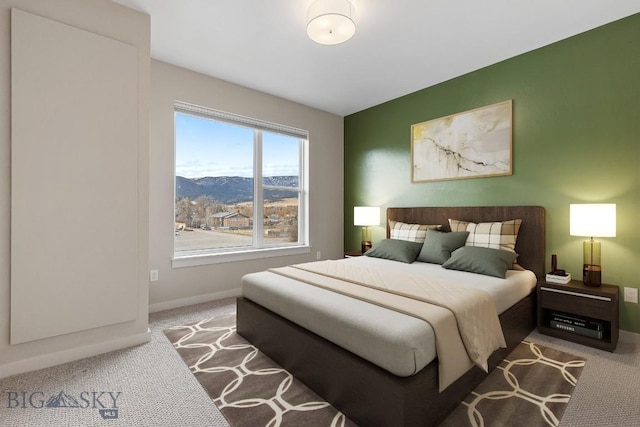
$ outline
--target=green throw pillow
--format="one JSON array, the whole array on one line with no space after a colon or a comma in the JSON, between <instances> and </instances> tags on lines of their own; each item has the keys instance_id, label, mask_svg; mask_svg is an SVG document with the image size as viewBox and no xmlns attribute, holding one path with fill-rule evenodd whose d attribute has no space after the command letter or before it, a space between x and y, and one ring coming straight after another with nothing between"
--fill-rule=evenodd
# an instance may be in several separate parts
<instances>
[{"instance_id":1,"label":"green throw pillow","mask_svg":"<svg viewBox=\"0 0 640 427\"><path fill-rule=\"evenodd\" d=\"M396 239L385 239L378 242L369 250L365 254L366 256L387 259L406 263L410 263L414 262L422 246L422 243L408 241Z\"/></svg>"},{"instance_id":2,"label":"green throw pillow","mask_svg":"<svg viewBox=\"0 0 640 427\"><path fill-rule=\"evenodd\" d=\"M452 232L446 233L433 230L427 230L424 244L416 260L429 263L442 264L450 258L453 251L465 245L466 240L469 234L467 231L459 232Z\"/></svg>"},{"instance_id":3,"label":"green throw pillow","mask_svg":"<svg viewBox=\"0 0 640 427\"><path fill-rule=\"evenodd\" d=\"M513 264L518 255L509 251L490 248L470 246L463 246L453 252L451 256L446 262L442 264L444 268L469 272L491 276L505 278L506 272Z\"/></svg>"}]
</instances>

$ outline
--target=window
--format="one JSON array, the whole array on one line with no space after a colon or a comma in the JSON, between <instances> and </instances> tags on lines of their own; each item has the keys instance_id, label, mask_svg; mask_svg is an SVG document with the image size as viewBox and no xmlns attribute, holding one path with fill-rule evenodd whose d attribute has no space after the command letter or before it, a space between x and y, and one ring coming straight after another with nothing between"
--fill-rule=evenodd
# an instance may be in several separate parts
<instances>
[{"instance_id":1,"label":"window","mask_svg":"<svg viewBox=\"0 0 640 427\"><path fill-rule=\"evenodd\" d=\"M308 253L306 219L307 203L305 167L308 135L306 131L252 119L180 102L175 103L175 197L174 266L189 265L300 252L301 248Z\"/></svg>"}]
</instances>

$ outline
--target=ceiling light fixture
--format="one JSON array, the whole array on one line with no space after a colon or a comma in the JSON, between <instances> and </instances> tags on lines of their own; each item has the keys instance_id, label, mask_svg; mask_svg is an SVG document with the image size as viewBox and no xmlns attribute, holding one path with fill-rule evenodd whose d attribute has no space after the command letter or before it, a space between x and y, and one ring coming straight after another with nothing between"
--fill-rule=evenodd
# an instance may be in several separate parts
<instances>
[{"instance_id":1,"label":"ceiling light fixture","mask_svg":"<svg viewBox=\"0 0 640 427\"><path fill-rule=\"evenodd\" d=\"M354 18L354 8L350 1L346 0L317 0L309 6L307 14L307 35L314 41L320 44L331 45L342 43L348 40L354 35L356 28Z\"/></svg>"}]
</instances>

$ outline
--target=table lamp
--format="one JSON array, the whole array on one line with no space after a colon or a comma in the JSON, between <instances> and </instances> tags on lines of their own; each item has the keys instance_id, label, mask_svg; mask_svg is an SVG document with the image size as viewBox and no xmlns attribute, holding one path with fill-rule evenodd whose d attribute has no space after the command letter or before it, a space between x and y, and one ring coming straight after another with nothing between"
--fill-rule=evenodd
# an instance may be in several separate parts
<instances>
[{"instance_id":1,"label":"table lamp","mask_svg":"<svg viewBox=\"0 0 640 427\"><path fill-rule=\"evenodd\" d=\"M354 226L363 226L362 233L362 240L361 249L363 254L372 247L370 226L376 225L380 224L380 207L366 207L356 206L354 209Z\"/></svg>"},{"instance_id":2,"label":"table lamp","mask_svg":"<svg viewBox=\"0 0 640 427\"><path fill-rule=\"evenodd\" d=\"M601 242L594 240L594 237L616 237L616 204L570 204L570 235L577 236L590 237L583 242L583 283L588 286L601 286Z\"/></svg>"}]
</instances>

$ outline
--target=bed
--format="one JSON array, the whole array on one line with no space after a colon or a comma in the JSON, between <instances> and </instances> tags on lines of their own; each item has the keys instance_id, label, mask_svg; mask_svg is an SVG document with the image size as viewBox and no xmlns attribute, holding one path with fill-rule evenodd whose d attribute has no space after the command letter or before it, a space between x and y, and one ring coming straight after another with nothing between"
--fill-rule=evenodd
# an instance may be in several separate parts
<instances>
[{"instance_id":1,"label":"bed","mask_svg":"<svg viewBox=\"0 0 640 427\"><path fill-rule=\"evenodd\" d=\"M479 367L472 367L461 377L440 392L439 385L438 360L433 360L408 377L397 375L318 335L245 296L238 299L237 318L239 333L355 422L363 426L422 426L439 424L487 374ZM515 249L518 254L518 264L534 273L539 279L544 273L544 249L545 221L543 208L532 206L499 206L495 207L443 207L387 208L387 219L405 223L442 225L442 231L449 231L448 219L452 218L476 223L522 219ZM496 350L488 360L488 370L492 370L535 326L535 292L530 292L506 308L502 309L499 319L507 346ZM387 238L391 231L387 228Z\"/></svg>"}]
</instances>

